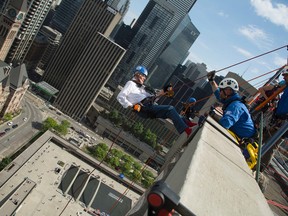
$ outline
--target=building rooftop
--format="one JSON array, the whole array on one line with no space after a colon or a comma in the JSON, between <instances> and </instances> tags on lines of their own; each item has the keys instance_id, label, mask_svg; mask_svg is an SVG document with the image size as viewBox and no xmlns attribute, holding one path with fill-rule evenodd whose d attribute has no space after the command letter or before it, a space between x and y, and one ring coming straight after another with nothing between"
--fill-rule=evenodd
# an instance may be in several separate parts
<instances>
[{"instance_id":1,"label":"building rooftop","mask_svg":"<svg viewBox=\"0 0 288 216\"><path fill-rule=\"evenodd\" d=\"M61 211L65 215L76 215L77 212L84 212L86 208L92 212L98 209L111 215L124 215L137 201L141 193L133 191L133 187L127 190L127 187L116 174L113 179L111 173L107 175L110 171L104 172L95 168L96 166L81 157L82 151L75 152L77 148L48 131L43 135L0 173L0 182L1 188L0 201L0 212L4 212L11 215L17 211L17 215L60 215ZM115 207L112 203L118 203ZM98 162L94 161L95 165Z\"/></svg>"}]
</instances>

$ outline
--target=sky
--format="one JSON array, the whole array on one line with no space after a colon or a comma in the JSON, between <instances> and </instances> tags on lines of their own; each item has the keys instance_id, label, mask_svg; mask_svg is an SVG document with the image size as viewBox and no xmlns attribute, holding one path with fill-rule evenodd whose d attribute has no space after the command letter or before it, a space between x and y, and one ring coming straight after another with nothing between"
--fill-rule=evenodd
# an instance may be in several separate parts
<instances>
[{"instance_id":1,"label":"sky","mask_svg":"<svg viewBox=\"0 0 288 216\"><path fill-rule=\"evenodd\" d=\"M192 22L201 33L190 49L190 53L187 59L197 63L206 63L208 71L216 70L218 75L225 75L230 71L235 72L256 87L258 87L272 75L272 73L287 63L288 53L287 47L288 43L288 0L198 0L189 13ZM148 0L130 0L130 6L128 11L124 18L125 23L129 25L134 18L138 18L148 2ZM236 64L237 66L229 67ZM229 68L222 70L227 67Z\"/></svg>"}]
</instances>

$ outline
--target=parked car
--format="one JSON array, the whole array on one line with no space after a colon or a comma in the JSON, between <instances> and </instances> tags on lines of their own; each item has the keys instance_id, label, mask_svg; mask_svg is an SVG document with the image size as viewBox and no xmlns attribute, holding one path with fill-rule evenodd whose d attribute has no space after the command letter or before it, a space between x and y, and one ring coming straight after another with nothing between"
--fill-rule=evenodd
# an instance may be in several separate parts
<instances>
[{"instance_id":1,"label":"parked car","mask_svg":"<svg viewBox=\"0 0 288 216\"><path fill-rule=\"evenodd\" d=\"M28 118L26 116L25 118L24 116L23 121L26 122Z\"/></svg>"},{"instance_id":2,"label":"parked car","mask_svg":"<svg viewBox=\"0 0 288 216\"><path fill-rule=\"evenodd\" d=\"M11 121L6 124L9 126L10 126L14 123Z\"/></svg>"},{"instance_id":3,"label":"parked car","mask_svg":"<svg viewBox=\"0 0 288 216\"><path fill-rule=\"evenodd\" d=\"M12 125L12 127L13 129L18 127L18 124L14 124L16 125Z\"/></svg>"},{"instance_id":4,"label":"parked car","mask_svg":"<svg viewBox=\"0 0 288 216\"><path fill-rule=\"evenodd\" d=\"M4 136L6 133L7 132L0 132L0 137Z\"/></svg>"},{"instance_id":5,"label":"parked car","mask_svg":"<svg viewBox=\"0 0 288 216\"><path fill-rule=\"evenodd\" d=\"M5 132L9 132L11 129L12 128L7 128L6 127Z\"/></svg>"}]
</instances>

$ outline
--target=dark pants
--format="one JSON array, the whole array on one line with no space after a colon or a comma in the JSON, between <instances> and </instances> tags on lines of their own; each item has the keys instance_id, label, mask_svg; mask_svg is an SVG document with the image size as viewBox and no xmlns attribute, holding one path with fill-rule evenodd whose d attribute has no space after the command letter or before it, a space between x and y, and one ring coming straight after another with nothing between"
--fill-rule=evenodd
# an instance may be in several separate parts
<instances>
[{"instance_id":1,"label":"dark pants","mask_svg":"<svg viewBox=\"0 0 288 216\"><path fill-rule=\"evenodd\" d=\"M138 115L144 118L156 118L167 119L167 118L171 119L175 127L179 134L183 133L184 131L188 126L182 116L180 116L174 107L169 105L161 105L151 104L147 104L143 106L142 105L140 112L137 112Z\"/></svg>"}]
</instances>

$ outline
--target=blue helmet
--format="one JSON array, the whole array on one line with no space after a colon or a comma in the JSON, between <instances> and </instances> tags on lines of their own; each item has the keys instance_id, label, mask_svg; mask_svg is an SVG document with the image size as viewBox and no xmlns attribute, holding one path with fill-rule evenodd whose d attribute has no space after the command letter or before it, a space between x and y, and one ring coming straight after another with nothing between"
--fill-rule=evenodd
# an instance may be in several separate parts
<instances>
[{"instance_id":1,"label":"blue helmet","mask_svg":"<svg viewBox=\"0 0 288 216\"><path fill-rule=\"evenodd\" d=\"M135 68L133 72L134 72L134 76L137 72L144 75L147 77L148 76L148 72L146 68L145 67L140 65L141 66L138 66Z\"/></svg>"},{"instance_id":2,"label":"blue helmet","mask_svg":"<svg viewBox=\"0 0 288 216\"><path fill-rule=\"evenodd\" d=\"M189 103L193 103L197 101L194 97L192 97L188 99L188 101Z\"/></svg>"}]
</instances>

